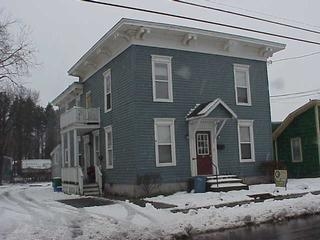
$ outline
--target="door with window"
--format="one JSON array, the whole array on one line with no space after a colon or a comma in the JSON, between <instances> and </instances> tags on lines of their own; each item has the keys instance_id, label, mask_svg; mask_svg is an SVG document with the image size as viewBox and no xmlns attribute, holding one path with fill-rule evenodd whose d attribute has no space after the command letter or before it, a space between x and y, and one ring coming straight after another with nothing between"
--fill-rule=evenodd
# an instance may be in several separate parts
<instances>
[{"instance_id":1,"label":"door with window","mask_svg":"<svg viewBox=\"0 0 320 240\"><path fill-rule=\"evenodd\" d=\"M209 175L213 173L212 164L211 139L210 132L208 131L200 131L196 132L196 143L197 163L197 174L200 175Z\"/></svg>"}]
</instances>

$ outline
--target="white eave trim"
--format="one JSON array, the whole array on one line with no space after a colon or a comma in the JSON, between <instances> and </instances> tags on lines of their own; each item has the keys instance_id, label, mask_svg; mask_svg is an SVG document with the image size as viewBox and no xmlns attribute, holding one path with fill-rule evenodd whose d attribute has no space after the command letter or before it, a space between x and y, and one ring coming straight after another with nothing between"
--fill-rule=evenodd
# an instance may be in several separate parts
<instances>
[{"instance_id":1,"label":"white eave trim","mask_svg":"<svg viewBox=\"0 0 320 240\"><path fill-rule=\"evenodd\" d=\"M75 96L71 97L71 99L75 98L79 95L82 94L83 90L83 84L81 83L75 82L70 85L60 94L50 103L55 106L60 106L61 104L61 103L70 101L71 100L66 98L69 98L72 92L74 92L76 93Z\"/></svg>"},{"instance_id":2,"label":"white eave trim","mask_svg":"<svg viewBox=\"0 0 320 240\"><path fill-rule=\"evenodd\" d=\"M172 31L183 34L187 34L198 37L196 38L207 37L215 39L221 39L221 41L232 42L239 42L245 45L251 45L259 50L260 57L259 60L266 59L276 52L284 49L285 45L279 43L263 40L230 34L194 28L169 24L129 19L123 18L115 25L92 47L78 60L76 64L71 67L67 74L82 78L81 80L84 81L99 69L130 46L134 44L138 45L162 47L170 48L170 46L162 46L158 44L156 45L149 43L145 37L137 39L135 36L124 36L126 40L122 42L120 46L109 56L107 61L102 64L96 63L92 61L95 55L100 53L99 49L103 48L103 46L108 45L108 41L112 40L116 37L122 34L120 30L124 28L128 29L133 28L142 27L147 30L146 34L152 34L153 30L160 31L158 30ZM83 73L84 64L93 68L93 73L87 74ZM181 44L183 45L182 49L186 50L191 46ZM190 48L190 52L195 50ZM234 57L242 57L236 55ZM227 54L228 57L231 54ZM244 55L243 58L247 58Z\"/></svg>"}]
</instances>

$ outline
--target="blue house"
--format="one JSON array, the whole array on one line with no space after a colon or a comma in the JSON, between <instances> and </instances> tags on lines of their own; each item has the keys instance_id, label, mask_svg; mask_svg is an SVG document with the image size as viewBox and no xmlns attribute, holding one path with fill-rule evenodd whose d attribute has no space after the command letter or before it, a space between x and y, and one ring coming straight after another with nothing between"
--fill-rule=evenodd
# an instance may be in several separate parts
<instances>
[{"instance_id":1,"label":"blue house","mask_svg":"<svg viewBox=\"0 0 320 240\"><path fill-rule=\"evenodd\" d=\"M266 60L274 53L284 49L285 45L273 42L217 32L181 26L128 19L122 19L107 33L68 71L69 75L78 77L79 81L72 84L52 102L61 109L61 119L62 179L64 192L86 194L116 194L136 196L152 192L172 192L187 188L188 181L192 176L205 175L236 175L250 182L261 180L260 164L272 158L272 136Z\"/></svg>"}]
</instances>

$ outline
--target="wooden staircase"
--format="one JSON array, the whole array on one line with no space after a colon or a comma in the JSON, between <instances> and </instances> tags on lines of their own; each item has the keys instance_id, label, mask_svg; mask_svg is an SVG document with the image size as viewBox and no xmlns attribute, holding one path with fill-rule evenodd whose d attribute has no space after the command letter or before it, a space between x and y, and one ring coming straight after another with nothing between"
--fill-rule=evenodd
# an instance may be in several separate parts
<instances>
[{"instance_id":1,"label":"wooden staircase","mask_svg":"<svg viewBox=\"0 0 320 240\"><path fill-rule=\"evenodd\" d=\"M207 176L206 185L206 187L207 191L220 192L224 192L236 190L248 190L249 188L247 184L243 183L243 180L237 177L239 176L235 175L219 175L217 176L213 175L211 176Z\"/></svg>"},{"instance_id":2,"label":"wooden staircase","mask_svg":"<svg viewBox=\"0 0 320 240\"><path fill-rule=\"evenodd\" d=\"M86 196L100 196L100 194L99 187L97 183L93 183L91 184L85 184L83 187L83 195Z\"/></svg>"}]
</instances>

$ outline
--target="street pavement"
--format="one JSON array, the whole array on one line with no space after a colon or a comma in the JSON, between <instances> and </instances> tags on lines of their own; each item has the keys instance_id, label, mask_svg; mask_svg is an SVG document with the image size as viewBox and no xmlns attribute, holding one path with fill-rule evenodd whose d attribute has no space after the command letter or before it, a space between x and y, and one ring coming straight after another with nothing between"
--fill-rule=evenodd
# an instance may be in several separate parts
<instances>
[{"instance_id":1,"label":"street pavement","mask_svg":"<svg viewBox=\"0 0 320 240\"><path fill-rule=\"evenodd\" d=\"M215 240L276 240L320 240L320 214L315 216L309 216L282 222L274 223L261 224L260 226L252 226L229 230L221 232L210 233L196 236L191 239L196 240L204 240L208 239Z\"/></svg>"}]
</instances>

